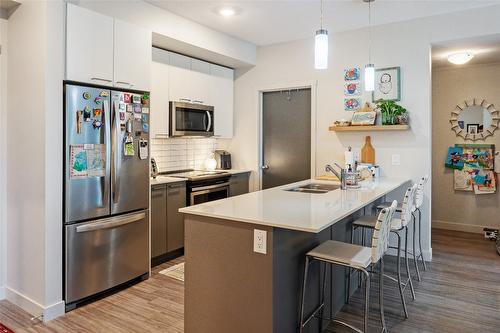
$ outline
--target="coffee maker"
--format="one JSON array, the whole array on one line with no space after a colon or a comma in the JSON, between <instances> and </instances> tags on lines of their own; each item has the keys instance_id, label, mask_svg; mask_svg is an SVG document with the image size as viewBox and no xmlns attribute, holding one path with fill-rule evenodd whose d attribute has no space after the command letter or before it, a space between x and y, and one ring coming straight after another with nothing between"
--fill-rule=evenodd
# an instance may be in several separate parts
<instances>
[{"instance_id":1,"label":"coffee maker","mask_svg":"<svg viewBox=\"0 0 500 333\"><path fill-rule=\"evenodd\" d=\"M228 152L224 150L215 150L215 158L217 162L217 169L227 170L232 168L231 161L231 154Z\"/></svg>"}]
</instances>

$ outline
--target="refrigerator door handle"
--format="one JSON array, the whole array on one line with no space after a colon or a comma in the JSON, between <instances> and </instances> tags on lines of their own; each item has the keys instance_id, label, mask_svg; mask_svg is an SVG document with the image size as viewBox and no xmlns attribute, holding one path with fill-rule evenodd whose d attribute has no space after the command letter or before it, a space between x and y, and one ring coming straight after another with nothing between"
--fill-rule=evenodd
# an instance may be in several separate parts
<instances>
[{"instance_id":1,"label":"refrigerator door handle","mask_svg":"<svg viewBox=\"0 0 500 333\"><path fill-rule=\"evenodd\" d=\"M110 111L109 100L103 100L103 107L104 111L102 115L102 122L104 125L104 141L106 152L106 156L110 155L109 135L110 131L110 125L108 119ZM109 177L109 165L110 164L106 163L106 177L101 177L100 181L101 187L101 207L104 207L105 203L109 204L109 185L106 187L106 178ZM108 200L105 200L106 197Z\"/></svg>"},{"instance_id":2,"label":"refrigerator door handle","mask_svg":"<svg viewBox=\"0 0 500 333\"><path fill-rule=\"evenodd\" d=\"M98 222L94 222L83 224L75 228L77 233L93 231L118 227L121 226L139 221L145 219L146 215L143 211L142 213L132 215L113 217L102 220Z\"/></svg>"},{"instance_id":3,"label":"refrigerator door handle","mask_svg":"<svg viewBox=\"0 0 500 333\"><path fill-rule=\"evenodd\" d=\"M112 142L111 146L112 146L111 152L112 156L111 161L112 159L112 184L113 182L112 191L113 203L118 203L119 197L119 179L118 175L120 152L117 151L117 140L118 134L117 132L119 128L117 125L117 110L116 101L113 101L113 109L112 132Z\"/></svg>"}]
</instances>

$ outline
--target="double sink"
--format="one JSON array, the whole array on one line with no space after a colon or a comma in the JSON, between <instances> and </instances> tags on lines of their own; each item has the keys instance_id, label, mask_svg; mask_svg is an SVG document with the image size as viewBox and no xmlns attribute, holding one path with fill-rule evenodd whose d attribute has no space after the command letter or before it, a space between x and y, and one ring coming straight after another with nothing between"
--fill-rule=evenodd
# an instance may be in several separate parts
<instances>
[{"instance_id":1,"label":"double sink","mask_svg":"<svg viewBox=\"0 0 500 333\"><path fill-rule=\"evenodd\" d=\"M340 185L334 184L325 184L315 183L311 183L309 184L300 186L288 189L286 189L286 191L295 192L307 193L316 194L323 194L340 188Z\"/></svg>"}]
</instances>

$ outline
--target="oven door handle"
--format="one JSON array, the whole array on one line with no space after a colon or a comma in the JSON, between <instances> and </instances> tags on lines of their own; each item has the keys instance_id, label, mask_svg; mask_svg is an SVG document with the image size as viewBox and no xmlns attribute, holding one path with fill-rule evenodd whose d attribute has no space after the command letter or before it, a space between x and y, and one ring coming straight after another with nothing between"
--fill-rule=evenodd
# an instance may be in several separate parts
<instances>
[{"instance_id":1,"label":"oven door handle","mask_svg":"<svg viewBox=\"0 0 500 333\"><path fill-rule=\"evenodd\" d=\"M197 195L199 191L204 191L208 190L209 191L215 189L221 188L229 186L230 183L229 182L225 182L223 183L214 185L199 187L195 187L191 189L192 194L193 193L197 193ZM207 191L206 193L208 193Z\"/></svg>"},{"instance_id":2,"label":"oven door handle","mask_svg":"<svg viewBox=\"0 0 500 333\"><path fill-rule=\"evenodd\" d=\"M208 117L208 124L206 130L208 132L210 131L212 124L212 117L210 112L208 111L206 111L206 113Z\"/></svg>"}]
</instances>

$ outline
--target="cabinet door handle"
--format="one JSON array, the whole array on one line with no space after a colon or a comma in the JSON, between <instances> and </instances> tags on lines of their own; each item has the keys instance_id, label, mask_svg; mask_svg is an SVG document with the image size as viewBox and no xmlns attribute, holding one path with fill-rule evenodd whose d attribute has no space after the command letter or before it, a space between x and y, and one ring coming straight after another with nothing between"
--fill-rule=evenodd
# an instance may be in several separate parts
<instances>
[{"instance_id":1,"label":"cabinet door handle","mask_svg":"<svg viewBox=\"0 0 500 333\"><path fill-rule=\"evenodd\" d=\"M131 87L135 86L134 85L133 83L122 81L116 81L116 84L120 84L129 85Z\"/></svg>"},{"instance_id":2,"label":"cabinet door handle","mask_svg":"<svg viewBox=\"0 0 500 333\"><path fill-rule=\"evenodd\" d=\"M94 81L101 81L111 83L112 81L112 80L95 77L93 77L89 80Z\"/></svg>"}]
</instances>

